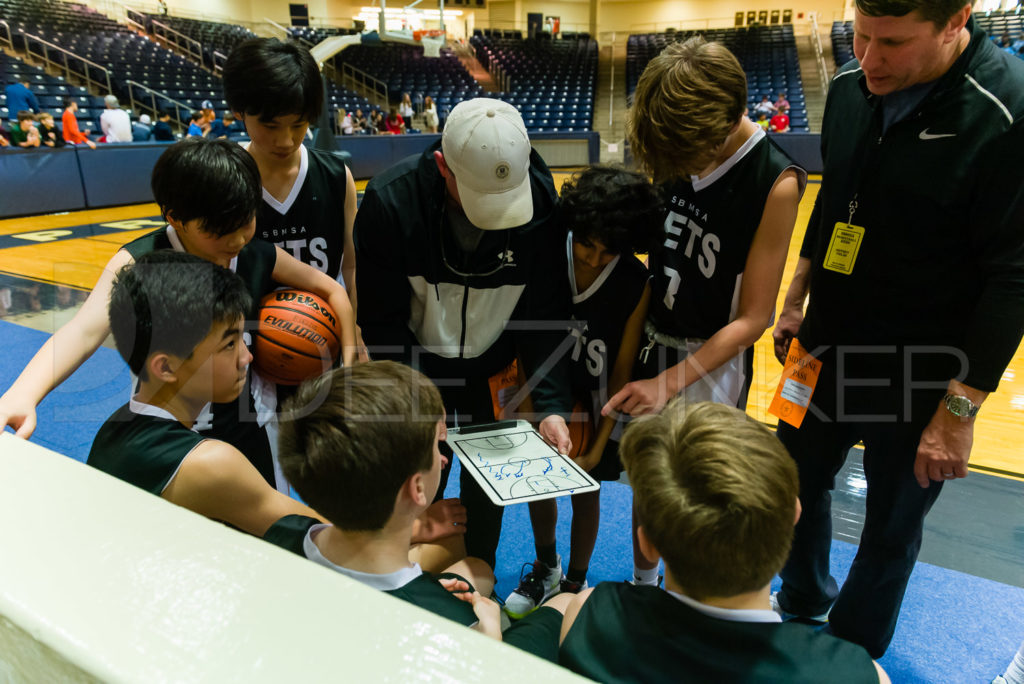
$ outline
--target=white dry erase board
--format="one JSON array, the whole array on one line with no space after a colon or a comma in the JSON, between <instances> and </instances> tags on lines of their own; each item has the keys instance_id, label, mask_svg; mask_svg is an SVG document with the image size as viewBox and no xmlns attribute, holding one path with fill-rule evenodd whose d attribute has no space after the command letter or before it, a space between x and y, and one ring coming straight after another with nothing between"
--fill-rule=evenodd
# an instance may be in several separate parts
<instances>
[{"instance_id":1,"label":"white dry erase board","mask_svg":"<svg viewBox=\"0 0 1024 684\"><path fill-rule=\"evenodd\" d=\"M567 456L560 454L545 442L526 420L510 420L456 429L449 429L447 442L458 457L463 468L467 470L495 504L503 506L599 490L600 485Z\"/></svg>"}]
</instances>

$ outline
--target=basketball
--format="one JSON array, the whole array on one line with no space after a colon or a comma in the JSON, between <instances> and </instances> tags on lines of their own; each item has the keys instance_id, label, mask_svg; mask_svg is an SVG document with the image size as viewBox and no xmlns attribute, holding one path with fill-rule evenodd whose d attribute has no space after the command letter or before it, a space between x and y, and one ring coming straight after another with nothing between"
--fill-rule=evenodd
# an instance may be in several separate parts
<instances>
[{"instance_id":1,"label":"basketball","mask_svg":"<svg viewBox=\"0 0 1024 684\"><path fill-rule=\"evenodd\" d=\"M269 294L261 300L253 347L254 367L264 377L279 384L296 385L308 378L318 376L330 368L340 352L340 325L334 312L324 300L310 293L298 290L279 290Z\"/></svg>"},{"instance_id":2,"label":"basketball","mask_svg":"<svg viewBox=\"0 0 1024 684\"><path fill-rule=\"evenodd\" d=\"M570 450L569 457L575 459L585 454L593 438L594 432L591 416L581 402L577 402L574 407L568 425L572 445Z\"/></svg>"}]
</instances>

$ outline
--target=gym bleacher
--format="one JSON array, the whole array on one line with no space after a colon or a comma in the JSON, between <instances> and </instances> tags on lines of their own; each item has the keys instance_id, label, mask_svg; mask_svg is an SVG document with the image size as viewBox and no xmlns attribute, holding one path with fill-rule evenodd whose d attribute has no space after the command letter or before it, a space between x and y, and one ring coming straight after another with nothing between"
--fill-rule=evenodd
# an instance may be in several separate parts
<instances>
[{"instance_id":1,"label":"gym bleacher","mask_svg":"<svg viewBox=\"0 0 1024 684\"><path fill-rule=\"evenodd\" d=\"M196 41L201 44L204 64L210 67L214 64L212 52L216 51L226 56L238 43L257 36L250 29L241 26L210 21L164 15L149 14L145 16L147 31L152 26L152 22L158 22Z\"/></svg>"},{"instance_id":2,"label":"gym bleacher","mask_svg":"<svg viewBox=\"0 0 1024 684\"><path fill-rule=\"evenodd\" d=\"M598 44L586 34L575 34L559 39L551 39L549 34L542 34L537 38L523 40L517 32L499 31L477 31L470 41L476 51L477 58L486 69L496 65L508 80L508 91L488 94L509 103L520 109L529 132L571 132L591 130L598 62Z\"/></svg>"},{"instance_id":3,"label":"gym bleacher","mask_svg":"<svg viewBox=\"0 0 1024 684\"><path fill-rule=\"evenodd\" d=\"M83 128L92 127L86 123L93 118L89 109L92 105L92 100L86 87L69 84L63 77L47 75L42 68L28 64L19 59L0 53L0 81L4 84L19 81L23 78L30 83L30 88L38 100L41 111L51 114L59 125L64 107L63 102L65 97L74 97L79 104L79 119ZM17 112L8 112L6 94L0 91L0 121L7 121L16 118ZM102 98L98 98L102 107ZM84 116L82 110L88 112Z\"/></svg>"},{"instance_id":4,"label":"gym bleacher","mask_svg":"<svg viewBox=\"0 0 1024 684\"><path fill-rule=\"evenodd\" d=\"M810 132L801 77L792 24L696 31L670 31L662 33L636 34L630 36L627 44L626 95L631 100L641 73L652 58L657 56L669 43L683 41L695 35L703 35L707 40L721 42L737 57L747 76L748 84L748 104L750 113L765 94L773 101L779 93L786 93L790 104L790 130L794 132Z\"/></svg>"}]
</instances>

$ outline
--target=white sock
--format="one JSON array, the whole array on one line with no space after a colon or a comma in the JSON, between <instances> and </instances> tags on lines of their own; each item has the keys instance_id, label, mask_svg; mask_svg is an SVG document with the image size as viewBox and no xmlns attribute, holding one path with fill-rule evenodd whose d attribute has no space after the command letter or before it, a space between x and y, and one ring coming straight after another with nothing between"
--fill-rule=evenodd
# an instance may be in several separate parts
<instances>
[{"instance_id":1,"label":"white sock","mask_svg":"<svg viewBox=\"0 0 1024 684\"><path fill-rule=\"evenodd\" d=\"M1022 643L1020 648L1003 675L1004 678L1008 684L1024 684L1024 643Z\"/></svg>"},{"instance_id":2,"label":"white sock","mask_svg":"<svg viewBox=\"0 0 1024 684\"><path fill-rule=\"evenodd\" d=\"M658 586L659 569L658 565L650 569L642 569L635 565L634 566L634 583L638 585Z\"/></svg>"}]
</instances>

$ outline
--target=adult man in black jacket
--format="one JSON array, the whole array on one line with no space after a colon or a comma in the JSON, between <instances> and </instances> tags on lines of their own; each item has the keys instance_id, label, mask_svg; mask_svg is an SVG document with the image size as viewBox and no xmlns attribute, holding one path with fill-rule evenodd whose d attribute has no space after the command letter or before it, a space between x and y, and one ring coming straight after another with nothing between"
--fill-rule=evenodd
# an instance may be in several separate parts
<instances>
[{"instance_id":1,"label":"adult man in black jacket","mask_svg":"<svg viewBox=\"0 0 1024 684\"><path fill-rule=\"evenodd\" d=\"M782 611L809 617L827 613L831 632L863 645L874 658L882 656L892 638L903 595L919 551L924 518L945 481L966 476L975 414L989 392L994 391L1024 329L1024 191L1018 169L1024 150L1024 64L1000 52L970 20L971 6L962 0L857 0L853 47L857 60L840 69L829 92L822 131L823 181L792 284L775 332L776 354L783 359L793 335L823 364L807 415L799 429L782 423L778 435L799 464L803 512L777 600ZM830 488L849 448L862 439L868 491L866 517L858 553L841 591L829 574ZM811 293L805 318L802 304Z\"/></svg>"},{"instance_id":2,"label":"adult man in black jacket","mask_svg":"<svg viewBox=\"0 0 1024 684\"><path fill-rule=\"evenodd\" d=\"M373 178L367 187L354 227L359 297L358 323L372 359L393 359L420 369L439 386L450 418L462 425L494 421L496 405L508 396L499 389L502 373L518 358L530 383L534 414L541 419L540 433L563 454L568 452L570 441L564 417L571 409L564 349L570 300L563 234L553 222L557 197L550 172L538 154L532 150L520 114L512 106L489 98L460 102L449 115L441 143ZM463 472L460 498L467 509L466 550L493 565L503 510L493 505L468 474Z\"/></svg>"}]
</instances>

